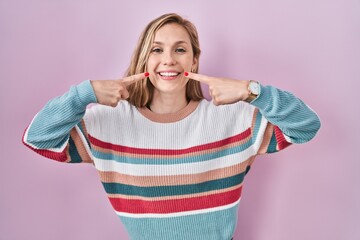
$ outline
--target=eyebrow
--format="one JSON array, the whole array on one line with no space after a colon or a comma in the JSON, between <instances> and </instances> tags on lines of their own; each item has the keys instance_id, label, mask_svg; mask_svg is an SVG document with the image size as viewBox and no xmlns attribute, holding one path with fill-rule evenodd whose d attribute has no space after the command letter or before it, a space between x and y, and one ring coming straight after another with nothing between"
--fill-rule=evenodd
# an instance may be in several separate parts
<instances>
[{"instance_id":1,"label":"eyebrow","mask_svg":"<svg viewBox=\"0 0 360 240\"><path fill-rule=\"evenodd\" d=\"M183 43L188 44L188 42L184 41L178 41L174 43L176 44L174 45L181 44L185 44ZM164 43L157 41L155 41L152 43L160 45L164 45Z\"/></svg>"}]
</instances>

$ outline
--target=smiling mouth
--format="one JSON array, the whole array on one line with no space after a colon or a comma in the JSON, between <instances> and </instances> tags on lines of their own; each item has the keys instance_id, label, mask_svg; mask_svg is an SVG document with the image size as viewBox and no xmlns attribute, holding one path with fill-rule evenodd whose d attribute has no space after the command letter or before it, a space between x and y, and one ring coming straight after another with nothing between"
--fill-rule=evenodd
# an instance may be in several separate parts
<instances>
[{"instance_id":1,"label":"smiling mouth","mask_svg":"<svg viewBox=\"0 0 360 240\"><path fill-rule=\"evenodd\" d=\"M159 75L163 77L175 77L181 74L178 72L159 72Z\"/></svg>"},{"instance_id":2,"label":"smiling mouth","mask_svg":"<svg viewBox=\"0 0 360 240\"><path fill-rule=\"evenodd\" d=\"M174 80L178 78L178 76L182 73L178 72L174 72L174 71L169 72L163 71L165 72L158 72L158 74L160 78L160 79L165 80Z\"/></svg>"}]
</instances>

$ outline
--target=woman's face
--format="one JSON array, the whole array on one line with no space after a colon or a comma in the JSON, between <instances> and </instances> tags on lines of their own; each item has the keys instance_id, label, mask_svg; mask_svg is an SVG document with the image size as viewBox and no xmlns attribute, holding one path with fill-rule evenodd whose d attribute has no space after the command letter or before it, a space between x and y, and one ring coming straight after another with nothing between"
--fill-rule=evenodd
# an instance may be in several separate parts
<instances>
[{"instance_id":1,"label":"woman's face","mask_svg":"<svg viewBox=\"0 0 360 240\"><path fill-rule=\"evenodd\" d=\"M184 75L185 71L190 72L192 68L194 68L197 62L194 58L190 38L185 28L175 23L171 23L163 26L155 33L154 41L151 50L147 64L147 70L150 74L149 78L158 93L180 93L185 94L185 87L188 80Z\"/></svg>"}]
</instances>

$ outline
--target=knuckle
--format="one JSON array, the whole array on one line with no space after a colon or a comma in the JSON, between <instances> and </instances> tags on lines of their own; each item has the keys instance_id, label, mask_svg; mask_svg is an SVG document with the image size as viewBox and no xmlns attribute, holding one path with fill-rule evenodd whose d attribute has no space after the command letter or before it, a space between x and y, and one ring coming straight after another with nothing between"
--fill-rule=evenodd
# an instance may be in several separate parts
<instances>
[{"instance_id":1,"label":"knuckle","mask_svg":"<svg viewBox=\"0 0 360 240\"><path fill-rule=\"evenodd\" d=\"M122 99L127 99L129 97L129 93L127 91L122 94Z\"/></svg>"},{"instance_id":2,"label":"knuckle","mask_svg":"<svg viewBox=\"0 0 360 240\"><path fill-rule=\"evenodd\" d=\"M218 105L223 105L224 104L224 100L221 96L217 95L215 96L214 97L214 101L218 107Z\"/></svg>"},{"instance_id":3,"label":"knuckle","mask_svg":"<svg viewBox=\"0 0 360 240\"><path fill-rule=\"evenodd\" d=\"M122 95L120 91L118 91L114 93L114 99L117 101L121 99L121 95Z\"/></svg>"},{"instance_id":4,"label":"knuckle","mask_svg":"<svg viewBox=\"0 0 360 240\"><path fill-rule=\"evenodd\" d=\"M116 105L118 104L110 103L109 102L109 106L114 107L118 106Z\"/></svg>"},{"instance_id":5,"label":"knuckle","mask_svg":"<svg viewBox=\"0 0 360 240\"><path fill-rule=\"evenodd\" d=\"M119 91L123 91L125 88L123 84L119 84L117 88Z\"/></svg>"},{"instance_id":6,"label":"knuckle","mask_svg":"<svg viewBox=\"0 0 360 240\"><path fill-rule=\"evenodd\" d=\"M109 104L113 107L116 107L118 103L118 101L113 101Z\"/></svg>"},{"instance_id":7,"label":"knuckle","mask_svg":"<svg viewBox=\"0 0 360 240\"><path fill-rule=\"evenodd\" d=\"M118 84L116 81L110 81L109 83L110 87L115 88L119 85Z\"/></svg>"}]
</instances>

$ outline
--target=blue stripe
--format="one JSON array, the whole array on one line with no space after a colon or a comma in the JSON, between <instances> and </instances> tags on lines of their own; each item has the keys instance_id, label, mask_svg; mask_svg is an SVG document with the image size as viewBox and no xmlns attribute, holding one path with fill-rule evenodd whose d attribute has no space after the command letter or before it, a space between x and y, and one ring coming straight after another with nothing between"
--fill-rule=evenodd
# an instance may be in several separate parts
<instances>
[{"instance_id":1,"label":"blue stripe","mask_svg":"<svg viewBox=\"0 0 360 240\"><path fill-rule=\"evenodd\" d=\"M257 111L255 118L255 122L253 132L253 140L254 142L257 138L257 134L258 136L259 130L261 125L262 115L260 111Z\"/></svg>"},{"instance_id":2,"label":"blue stripe","mask_svg":"<svg viewBox=\"0 0 360 240\"><path fill-rule=\"evenodd\" d=\"M141 218L135 218L119 216L120 219L125 226L129 234L130 239L164 240L189 240L193 239L200 240L213 240L226 239L230 240L234 233L237 222L238 210L239 203L228 209L212 212L186 216L176 217L148 218L145 217Z\"/></svg>"},{"instance_id":3,"label":"blue stripe","mask_svg":"<svg viewBox=\"0 0 360 240\"><path fill-rule=\"evenodd\" d=\"M273 153L278 151L277 148L277 142L274 132L273 132L269 145L267 149L267 153Z\"/></svg>"},{"instance_id":4,"label":"blue stripe","mask_svg":"<svg viewBox=\"0 0 360 240\"><path fill-rule=\"evenodd\" d=\"M81 163L82 161L82 160L78 152L74 142L70 136L69 141L69 153L71 157L71 161L68 163Z\"/></svg>"},{"instance_id":5,"label":"blue stripe","mask_svg":"<svg viewBox=\"0 0 360 240\"><path fill-rule=\"evenodd\" d=\"M138 158L126 156L121 156L110 153L105 153L92 149L92 154L97 158L104 160L113 160L117 162L126 163L136 164L159 165L166 165L179 164L190 163L201 162L210 160L230 155L242 152L251 146L252 142L250 140L240 145L211 153L199 155L176 158L176 156L173 158Z\"/></svg>"},{"instance_id":6,"label":"blue stripe","mask_svg":"<svg viewBox=\"0 0 360 240\"><path fill-rule=\"evenodd\" d=\"M245 172L226 178L213 180L201 183L195 184L182 185L170 186L163 186L143 187L124 184L118 183L103 183L105 190L108 194L119 194L139 196L148 197L155 197L172 196L198 193L227 188L237 185L243 182Z\"/></svg>"}]
</instances>

